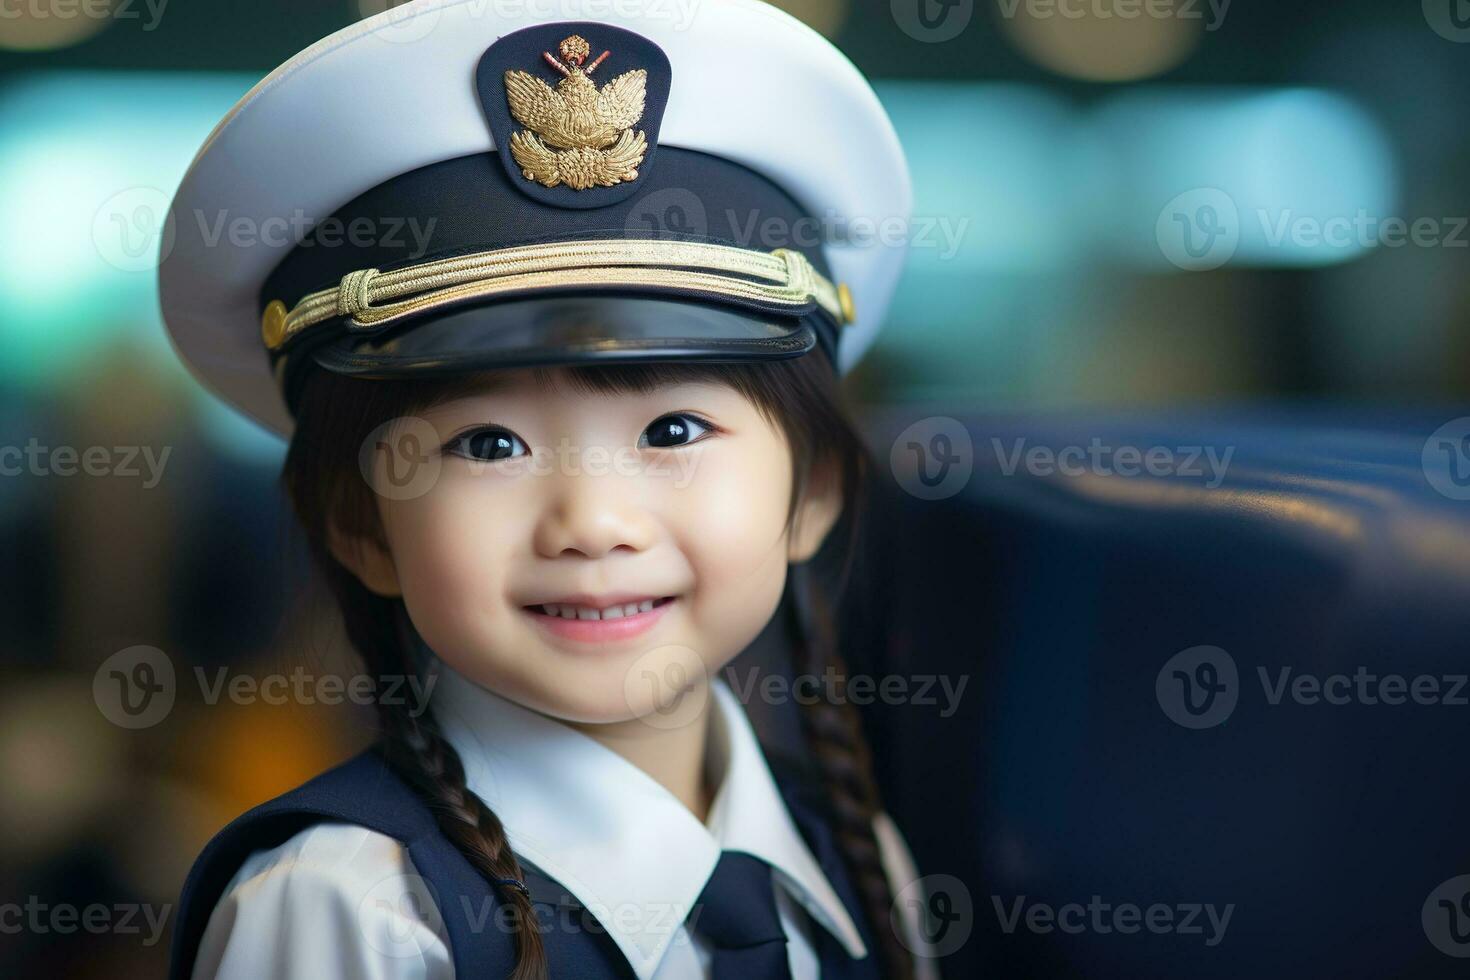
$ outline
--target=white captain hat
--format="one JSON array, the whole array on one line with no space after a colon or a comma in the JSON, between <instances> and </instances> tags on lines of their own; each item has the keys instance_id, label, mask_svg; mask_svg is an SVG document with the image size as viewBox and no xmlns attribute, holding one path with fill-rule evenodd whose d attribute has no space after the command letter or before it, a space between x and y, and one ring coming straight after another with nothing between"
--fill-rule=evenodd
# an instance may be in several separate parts
<instances>
[{"instance_id":1,"label":"white captain hat","mask_svg":"<svg viewBox=\"0 0 1470 980\"><path fill-rule=\"evenodd\" d=\"M294 392L311 369L383 379L499 367L669 359L746 360L800 356L820 347L840 372L850 368L870 345L885 315L901 266L912 199L907 168L890 121L864 77L832 44L794 18L758 0L632 1L579 8L577 3L414 0L326 37L278 67L234 106L198 152L171 205L175 236L158 274L163 317L179 354L209 389L268 428L289 432Z\"/></svg>"}]
</instances>

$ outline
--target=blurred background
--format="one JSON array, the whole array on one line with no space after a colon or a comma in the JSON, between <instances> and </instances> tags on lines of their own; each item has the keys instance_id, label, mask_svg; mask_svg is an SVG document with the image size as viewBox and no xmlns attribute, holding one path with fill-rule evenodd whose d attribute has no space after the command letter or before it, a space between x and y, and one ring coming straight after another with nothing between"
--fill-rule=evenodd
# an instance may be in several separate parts
<instances>
[{"instance_id":1,"label":"blurred background","mask_svg":"<svg viewBox=\"0 0 1470 980\"><path fill-rule=\"evenodd\" d=\"M1470 393L1470 138L1460 97L1470 89L1470 11L1458 0L1387 4L1358 0L1168 2L980 0L783 0L780 5L834 40L875 83L910 157L916 196L912 254L884 337L852 380L864 407L1016 412L1189 411L1203 418L1236 404L1392 406L1462 403ZM246 7L214 0L19 0L0 11L0 447L10 448L0 494L0 901L41 906L172 902L197 850L227 819L343 758L368 738L370 718L357 706L206 704L197 675L353 669L326 610L311 590L276 481L284 445L224 410L193 383L169 352L156 307L155 270L163 210L194 153L229 107L267 72L316 39L382 8L382 0L261 0ZM151 976L163 971L167 942L139 912L133 929L0 928L0 961L7 976ZM106 717L93 693L108 658L143 644L168 652L178 697L161 723Z\"/></svg>"}]
</instances>

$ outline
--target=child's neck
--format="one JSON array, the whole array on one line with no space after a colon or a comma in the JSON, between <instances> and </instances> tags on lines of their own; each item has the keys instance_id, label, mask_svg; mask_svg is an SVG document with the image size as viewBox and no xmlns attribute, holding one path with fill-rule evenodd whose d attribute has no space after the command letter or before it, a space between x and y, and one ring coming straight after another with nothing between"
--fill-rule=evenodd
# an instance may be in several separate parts
<instances>
[{"instance_id":1,"label":"child's neck","mask_svg":"<svg viewBox=\"0 0 1470 980\"><path fill-rule=\"evenodd\" d=\"M671 793L703 823L707 820L719 775L710 771L707 762L708 733L713 709L709 691L692 690L685 698L703 698L704 709L685 724L664 729L641 718L606 724L568 723L637 766Z\"/></svg>"}]
</instances>

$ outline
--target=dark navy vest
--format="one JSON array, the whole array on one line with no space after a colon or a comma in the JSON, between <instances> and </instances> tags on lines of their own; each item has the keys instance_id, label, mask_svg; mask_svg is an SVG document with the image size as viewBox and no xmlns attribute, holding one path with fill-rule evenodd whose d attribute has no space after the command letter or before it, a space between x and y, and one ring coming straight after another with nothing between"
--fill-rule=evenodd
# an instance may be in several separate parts
<instances>
[{"instance_id":1,"label":"dark navy vest","mask_svg":"<svg viewBox=\"0 0 1470 980\"><path fill-rule=\"evenodd\" d=\"M457 977L475 980L509 976L515 962L514 935L503 927L500 896L445 837L422 799L389 768L377 751L369 750L297 788L240 816L212 839L192 868L181 896L171 950L170 980L189 980L198 948L211 913L235 873L252 852L278 846L308 826L325 820L353 823L394 838L406 846L416 872L425 880L443 918ZM815 922L810 930L824 980L878 980L880 972L875 944L832 834L821 785L792 763L772 755L769 760L780 792L798 828L857 927L870 953L853 961L835 938ZM632 978L633 970L602 925L555 880L524 860L520 861L542 933L551 978Z\"/></svg>"}]
</instances>

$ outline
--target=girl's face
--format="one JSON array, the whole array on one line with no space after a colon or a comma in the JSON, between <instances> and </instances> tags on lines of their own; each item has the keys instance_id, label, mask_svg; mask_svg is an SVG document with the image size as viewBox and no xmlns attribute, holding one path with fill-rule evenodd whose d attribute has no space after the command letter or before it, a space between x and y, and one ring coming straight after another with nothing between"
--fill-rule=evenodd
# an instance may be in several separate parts
<instances>
[{"instance_id":1,"label":"girl's face","mask_svg":"<svg viewBox=\"0 0 1470 980\"><path fill-rule=\"evenodd\" d=\"M811 558L841 511L840 491L818 472L788 534L787 517L794 474L790 448L781 431L737 390L715 383L669 384L645 393L582 393L568 384L536 385L529 371L505 371L484 391L435 406L378 432L368 451L387 548L362 539L334 541L334 552L374 593L402 597L419 634L444 662L482 686L544 714L579 723L610 723L667 712L677 693L711 676L749 644L775 613L789 564ZM404 465L416 462L428 474L403 483Z\"/></svg>"}]
</instances>

